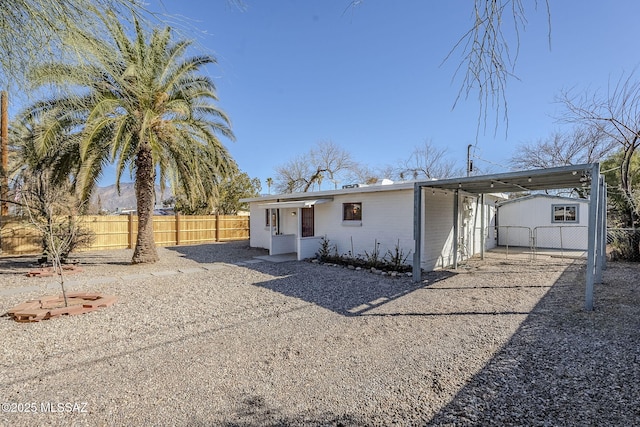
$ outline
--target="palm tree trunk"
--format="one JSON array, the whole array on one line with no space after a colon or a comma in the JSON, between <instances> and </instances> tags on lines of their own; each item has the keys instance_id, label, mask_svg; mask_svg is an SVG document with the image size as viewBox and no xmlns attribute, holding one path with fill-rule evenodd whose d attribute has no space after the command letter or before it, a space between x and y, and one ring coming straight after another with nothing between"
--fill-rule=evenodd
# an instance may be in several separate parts
<instances>
[{"instance_id":1,"label":"palm tree trunk","mask_svg":"<svg viewBox=\"0 0 640 427\"><path fill-rule=\"evenodd\" d=\"M152 157L151 148L148 144L142 143L135 160L136 169L135 174L135 189L137 202L138 224L138 231L136 243L132 260L132 264L147 263L151 263L155 262L159 259L156 248L153 231L153 224L152 220L155 200L155 174Z\"/></svg>"}]
</instances>

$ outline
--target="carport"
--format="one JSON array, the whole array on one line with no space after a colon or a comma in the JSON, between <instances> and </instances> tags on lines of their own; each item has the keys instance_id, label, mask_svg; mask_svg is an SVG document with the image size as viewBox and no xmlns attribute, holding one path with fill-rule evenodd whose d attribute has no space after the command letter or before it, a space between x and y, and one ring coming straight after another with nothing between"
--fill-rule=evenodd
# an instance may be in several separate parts
<instances>
[{"instance_id":1,"label":"carport","mask_svg":"<svg viewBox=\"0 0 640 427\"><path fill-rule=\"evenodd\" d=\"M587 267L585 289L585 310L593 310L593 283L602 283L602 271L605 266L606 232L606 188L604 178L600 173L600 163L593 163L550 168L440 180L416 182L414 186L414 232L415 246L413 262L413 273L414 281L421 281L422 227L428 219L422 209L423 192L427 189L437 189L454 192L453 221L453 269L457 268L458 258L458 220L460 194L465 193L479 197L484 206L484 194L581 188L589 189L589 211L588 234ZM486 221L483 208L481 214L481 257L484 259Z\"/></svg>"}]
</instances>

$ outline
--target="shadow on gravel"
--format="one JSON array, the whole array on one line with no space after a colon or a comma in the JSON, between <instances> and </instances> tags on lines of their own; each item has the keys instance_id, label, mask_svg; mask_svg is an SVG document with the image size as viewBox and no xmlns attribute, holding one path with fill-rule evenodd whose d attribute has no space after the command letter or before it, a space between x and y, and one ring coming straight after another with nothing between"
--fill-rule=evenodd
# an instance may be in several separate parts
<instances>
[{"instance_id":1,"label":"shadow on gravel","mask_svg":"<svg viewBox=\"0 0 640 427\"><path fill-rule=\"evenodd\" d=\"M319 265L300 261L292 261L277 263L259 261L254 263L245 263L255 257L267 255L267 250L249 247L248 241L238 241L205 245L167 247L191 260L201 263L212 263L217 262L234 263L243 262L243 267L276 277L278 278L253 284L258 286L323 307L344 316L358 316L416 290L424 288L456 274L448 271L431 272L423 274L422 282L416 283L409 278L382 277L365 271L354 271L342 268Z\"/></svg>"},{"instance_id":2,"label":"shadow on gravel","mask_svg":"<svg viewBox=\"0 0 640 427\"><path fill-rule=\"evenodd\" d=\"M400 298L416 290L425 288L456 274L445 270L423 274L422 282L416 283L409 278L402 278L382 277L368 272L358 271L294 261L275 265L267 263L262 263L251 266L252 269L279 276L277 279L255 283L255 285L314 304L344 316L358 316L365 315L371 310Z\"/></svg>"},{"instance_id":3,"label":"shadow on gravel","mask_svg":"<svg viewBox=\"0 0 640 427\"><path fill-rule=\"evenodd\" d=\"M16 274L16 272L22 273L22 272L27 270L38 266L37 262L38 256L30 256L22 256L0 257L0 274Z\"/></svg>"},{"instance_id":4,"label":"shadow on gravel","mask_svg":"<svg viewBox=\"0 0 640 427\"><path fill-rule=\"evenodd\" d=\"M248 239L247 240L235 241L195 245L191 246L180 246L166 247L166 249L176 252L188 259L201 263L214 263L218 262L231 263L236 263L252 259L254 257L268 255L268 250L260 248L250 248Z\"/></svg>"},{"instance_id":5,"label":"shadow on gravel","mask_svg":"<svg viewBox=\"0 0 640 427\"><path fill-rule=\"evenodd\" d=\"M486 366L461 389L454 398L433 417L427 425L635 425L640 422L640 343L640 287L630 284L629 275L616 279L616 271L621 265L611 264L605 274L605 283L595 287L596 311L584 312L584 268L569 267L539 302L514 335ZM635 266L635 284L640 274L640 266Z\"/></svg>"},{"instance_id":6,"label":"shadow on gravel","mask_svg":"<svg viewBox=\"0 0 640 427\"><path fill-rule=\"evenodd\" d=\"M251 396L245 396L240 398L235 412L231 417L233 421L227 421L217 422L214 424L207 420L190 419L188 425L194 427L207 427L211 426L224 427L297 427L301 426L314 427L326 427L330 426L351 427L366 425L364 421L348 415L339 416L334 414L329 414L288 417L282 414L279 410L268 405L263 397L253 395Z\"/></svg>"}]
</instances>

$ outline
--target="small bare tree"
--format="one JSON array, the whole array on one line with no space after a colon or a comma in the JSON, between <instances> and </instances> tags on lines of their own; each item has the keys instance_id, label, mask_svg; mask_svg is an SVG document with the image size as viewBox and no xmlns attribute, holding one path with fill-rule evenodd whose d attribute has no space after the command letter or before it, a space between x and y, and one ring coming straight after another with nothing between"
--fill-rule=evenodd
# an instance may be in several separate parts
<instances>
[{"instance_id":1,"label":"small bare tree","mask_svg":"<svg viewBox=\"0 0 640 427\"><path fill-rule=\"evenodd\" d=\"M73 136L59 138L50 150L38 150L35 137L40 134L42 128L39 123L47 118L26 117L22 116L12 123L11 134L10 167L8 172L12 177L13 200L16 205L16 212L26 217L42 236L43 261L51 263L59 279L66 302L62 265L72 250L92 243L93 233L81 226L78 215L84 206L74 194L73 182L67 177L59 174L59 164L77 157Z\"/></svg>"},{"instance_id":2,"label":"small bare tree","mask_svg":"<svg viewBox=\"0 0 640 427\"><path fill-rule=\"evenodd\" d=\"M81 226L77 213L78 205L70 192L70 186L52 186L45 174L38 174L32 176L27 185L17 190L22 202L21 206L30 223L38 230L42 237L43 258L50 262L59 281L62 290L65 306L68 305L64 283L63 266L70 252L77 248L90 245L94 237L92 232Z\"/></svg>"}]
</instances>

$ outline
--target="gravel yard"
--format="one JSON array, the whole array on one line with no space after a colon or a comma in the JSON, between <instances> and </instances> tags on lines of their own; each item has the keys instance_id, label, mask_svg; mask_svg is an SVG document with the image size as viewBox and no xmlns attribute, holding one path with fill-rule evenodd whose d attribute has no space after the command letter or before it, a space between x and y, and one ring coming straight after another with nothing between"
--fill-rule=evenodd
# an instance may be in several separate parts
<instances>
[{"instance_id":1,"label":"gravel yard","mask_svg":"<svg viewBox=\"0 0 640 427\"><path fill-rule=\"evenodd\" d=\"M102 251L76 255L84 271L66 278L70 290L94 291L118 296L116 305L87 314L25 324L0 316L0 426L73 425L286 426L545 425L640 425L640 264L609 263L603 284L595 287L595 312L584 312L584 261L539 256L536 261L490 253L485 261L473 260L456 270L426 273L421 284L406 278L384 277L368 272L305 262L260 262L252 257L266 253L238 242L160 249L161 261L153 265L128 265L132 251ZM0 259L0 314L28 299L58 293L53 278L25 278L33 258Z\"/></svg>"}]
</instances>

